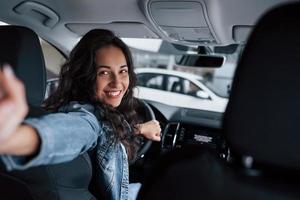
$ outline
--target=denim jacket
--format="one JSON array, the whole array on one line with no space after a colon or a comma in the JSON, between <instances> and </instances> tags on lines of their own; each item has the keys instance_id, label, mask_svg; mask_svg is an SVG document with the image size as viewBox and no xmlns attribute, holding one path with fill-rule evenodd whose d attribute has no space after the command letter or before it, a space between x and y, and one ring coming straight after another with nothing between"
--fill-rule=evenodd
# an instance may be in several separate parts
<instances>
[{"instance_id":1,"label":"denim jacket","mask_svg":"<svg viewBox=\"0 0 300 200\"><path fill-rule=\"evenodd\" d=\"M30 125L36 129L40 137L41 141L39 152L34 157L29 159L24 157L3 155L1 158L8 170L23 170L35 166L60 163L69 161L89 150L94 149L96 162L95 172L96 184L101 194L104 194L105 199L120 200L128 200L129 175L127 153L122 143L113 141L110 127L101 120L101 111L88 104L83 105L73 101L69 105L61 108L59 113L55 113L44 116L40 118L29 118L23 122Z\"/></svg>"}]
</instances>

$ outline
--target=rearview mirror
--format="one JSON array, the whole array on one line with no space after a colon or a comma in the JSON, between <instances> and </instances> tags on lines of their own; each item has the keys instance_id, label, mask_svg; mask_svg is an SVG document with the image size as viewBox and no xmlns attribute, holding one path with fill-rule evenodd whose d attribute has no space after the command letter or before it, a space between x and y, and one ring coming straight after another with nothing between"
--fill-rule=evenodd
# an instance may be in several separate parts
<instances>
[{"instance_id":1,"label":"rearview mirror","mask_svg":"<svg viewBox=\"0 0 300 200\"><path fill-rule=\"evenodd\" d=\"M187 66L194 67L201 67L214 68L218 68L222 66L224 62L224 57L222 56L200 55L179 55L175 57L175 61L177 65Z\"/></svg>"}]
</instances>

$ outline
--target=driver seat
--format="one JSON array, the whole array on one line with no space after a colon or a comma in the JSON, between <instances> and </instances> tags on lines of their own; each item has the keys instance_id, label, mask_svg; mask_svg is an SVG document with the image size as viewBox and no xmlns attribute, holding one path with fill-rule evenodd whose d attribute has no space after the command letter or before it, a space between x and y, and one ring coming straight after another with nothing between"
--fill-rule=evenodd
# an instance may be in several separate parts
<instances>
[{"instance_id":1,"label":"driver seat","mask_svg":"<svg viewBox=\"0 0 300 200\"><path fill-rule=\"evenodd\" d=\"M34 199L35 200L58 200L62 199L83 200L89 200L96 199L89 191L90 184L92 177L92 164L88 153L86 153L69 162L59 164L35 167L26 170L22 170L7 171L0 158L0 199L15 200L23 199L28 200ZM25 27L15 26L0 26L0 42L1 46L0 53L0 61L10 63L13 67L14 72L23 82L26 88L27 100L29 104L29 117L37 117L48 113L39 107L44 99L46 78L45 71L44 60L40 43L38 36L31 30Z\"/></svg>"},{"instance_id":2,"label":"driver seat","mask_svg":"<svg viewBox=\"0 0 300 200\"><path fill-rule=\"evenodd\" d=\"M154 199L248 199L271 199L300 199L300 136L299 132L300 106L300 69L299 65L300 57L300 26L298 22L300 15L300 3L294 3L272 9L260 19L253 31L247 43L239 63L237 67L228 104L223 123L223 132L227 140L231 153L227 162L211 151L195 148L174 152L165 160L154 174L155 178L150 179L141 190L138 198L143 200Z\"/></svg>"}]
</instances>

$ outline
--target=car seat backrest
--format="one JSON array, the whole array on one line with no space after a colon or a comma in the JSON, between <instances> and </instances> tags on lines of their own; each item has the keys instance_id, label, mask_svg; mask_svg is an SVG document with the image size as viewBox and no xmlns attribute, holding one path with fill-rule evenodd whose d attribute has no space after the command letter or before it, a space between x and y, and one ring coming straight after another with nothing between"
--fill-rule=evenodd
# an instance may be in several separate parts
<instances>
[{"instance_id":1,"label":"car seat backrest","mask_svg":"<svg viewBox=\"0 0 300 200\"><path fill-rule=\"evenodd\" d=\"M32 194L30 190L24 182L10 176L6 174L4 174L0 172L0 184L1 190L0 188L1 193L0 195L1 199L17 200L20 199L21 196L23 200L32 200L33 198ZM1 162L0 164L1 166Z\"/></svg>"},{"instance_id":2,"label":"car seat backrest","mask_svg":"<svg viewBox=\"0 0 300 200\"><path fill-rule=\"evenodd\" d=\"M244 157L250 157L253 161L262 165L271 165L275 167L300 170L300 136L299 132L300 106L300 80L299 76L300 72L299 62L300 48L300 28L298 20L300 17L300 4L298 3L276 8L265 14L256 26L249 39L237 67L227 108L224 118L224 132L233 151Z\"/></svg>"},{"instance_id":3,"label":"car seat backrest","mask_svg":"<svg viewBox=\"0 0 300 200\"><path fill-rule=\"evenodd\" d=\"M69 162L52 165L34 167L26 170L18 171L7 171L0 158L0 199L7 199L11 200L24 199L37 199L50 200L69 199L76 200L95 199L93 195L89 192L89 187L92 176L92 164L88 152ZM25 85L27 98L30 105L29 113L29 117L39 117L48 113L40 107L44 98L45 88L45 71L44 60L41 47L38 36L31 30L25 27L15 26L0 26L0 62L7 62L12 65L16 75L22 80Z\"/></svg>"},{"instance_id":4,"label":"car seat backrest","mask_svg":"<svg viewBox=\"0 0 300 200\"><path fill-rule=\"evenodd\" d=\"M23 82L26 90L27 98L29 104L35 106L40 106L44 98L46 79L46 73L44 64L44 60L39 39L37 35L31 30L25 27L17 26L0 26L0 42L1 46L0 51L0 62L10 64L13 68L16 74Z\"/></svg>"}]
</instances>

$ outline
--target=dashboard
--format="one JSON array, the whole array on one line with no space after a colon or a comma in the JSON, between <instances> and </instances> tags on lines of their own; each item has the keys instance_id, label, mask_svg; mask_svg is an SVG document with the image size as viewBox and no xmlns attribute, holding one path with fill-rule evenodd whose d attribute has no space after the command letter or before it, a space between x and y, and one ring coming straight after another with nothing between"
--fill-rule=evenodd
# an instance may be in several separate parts
<instances>
[{"instance_id":1,"label":"dashboard","mask_svg":"<svg viewBox=\"0 0 300 200\"><path fill-rule=\"evenodd\" d=\"M143 148L148 147L144 154L133 163L130 166L130 182L143 182L145 178L151 176L151 172L155 171L155 167L158 166L161 161L169 152L176 151L187 152L183 149L196 146L196 148L203 148L211 150L220 156L221 158L226 159L228 155L228 149L222 132L221 125L223 114L215 112L171 106L153 101L144 100L151 108L154 113L155 117L160 123L162 130L161 142L151 142L151 145L147 145L148 141L146 139L142 144ZM146 111L140 108L139 113L141 113L141 121L151 119Z\"/></svg>"},{"instance_id":2,"label":"dashboard","mask_svg":"<svg viewBox=\"0 0 300 200\"><path fill-rule=\"evenodd\" d=\"M223 115L222 113L213 112L193 109L170 106L160 103L147 101L152 107L155 113L157 120L161 122L163 132L162 133L162 138L160 146L161 153L165 153L173 150L183 148L189 146L197 146L212 149L216 151L221 157L225 158L227 154L227 148L225 140L221 130L221 126Z\"/></svg>"}]
</instances>

